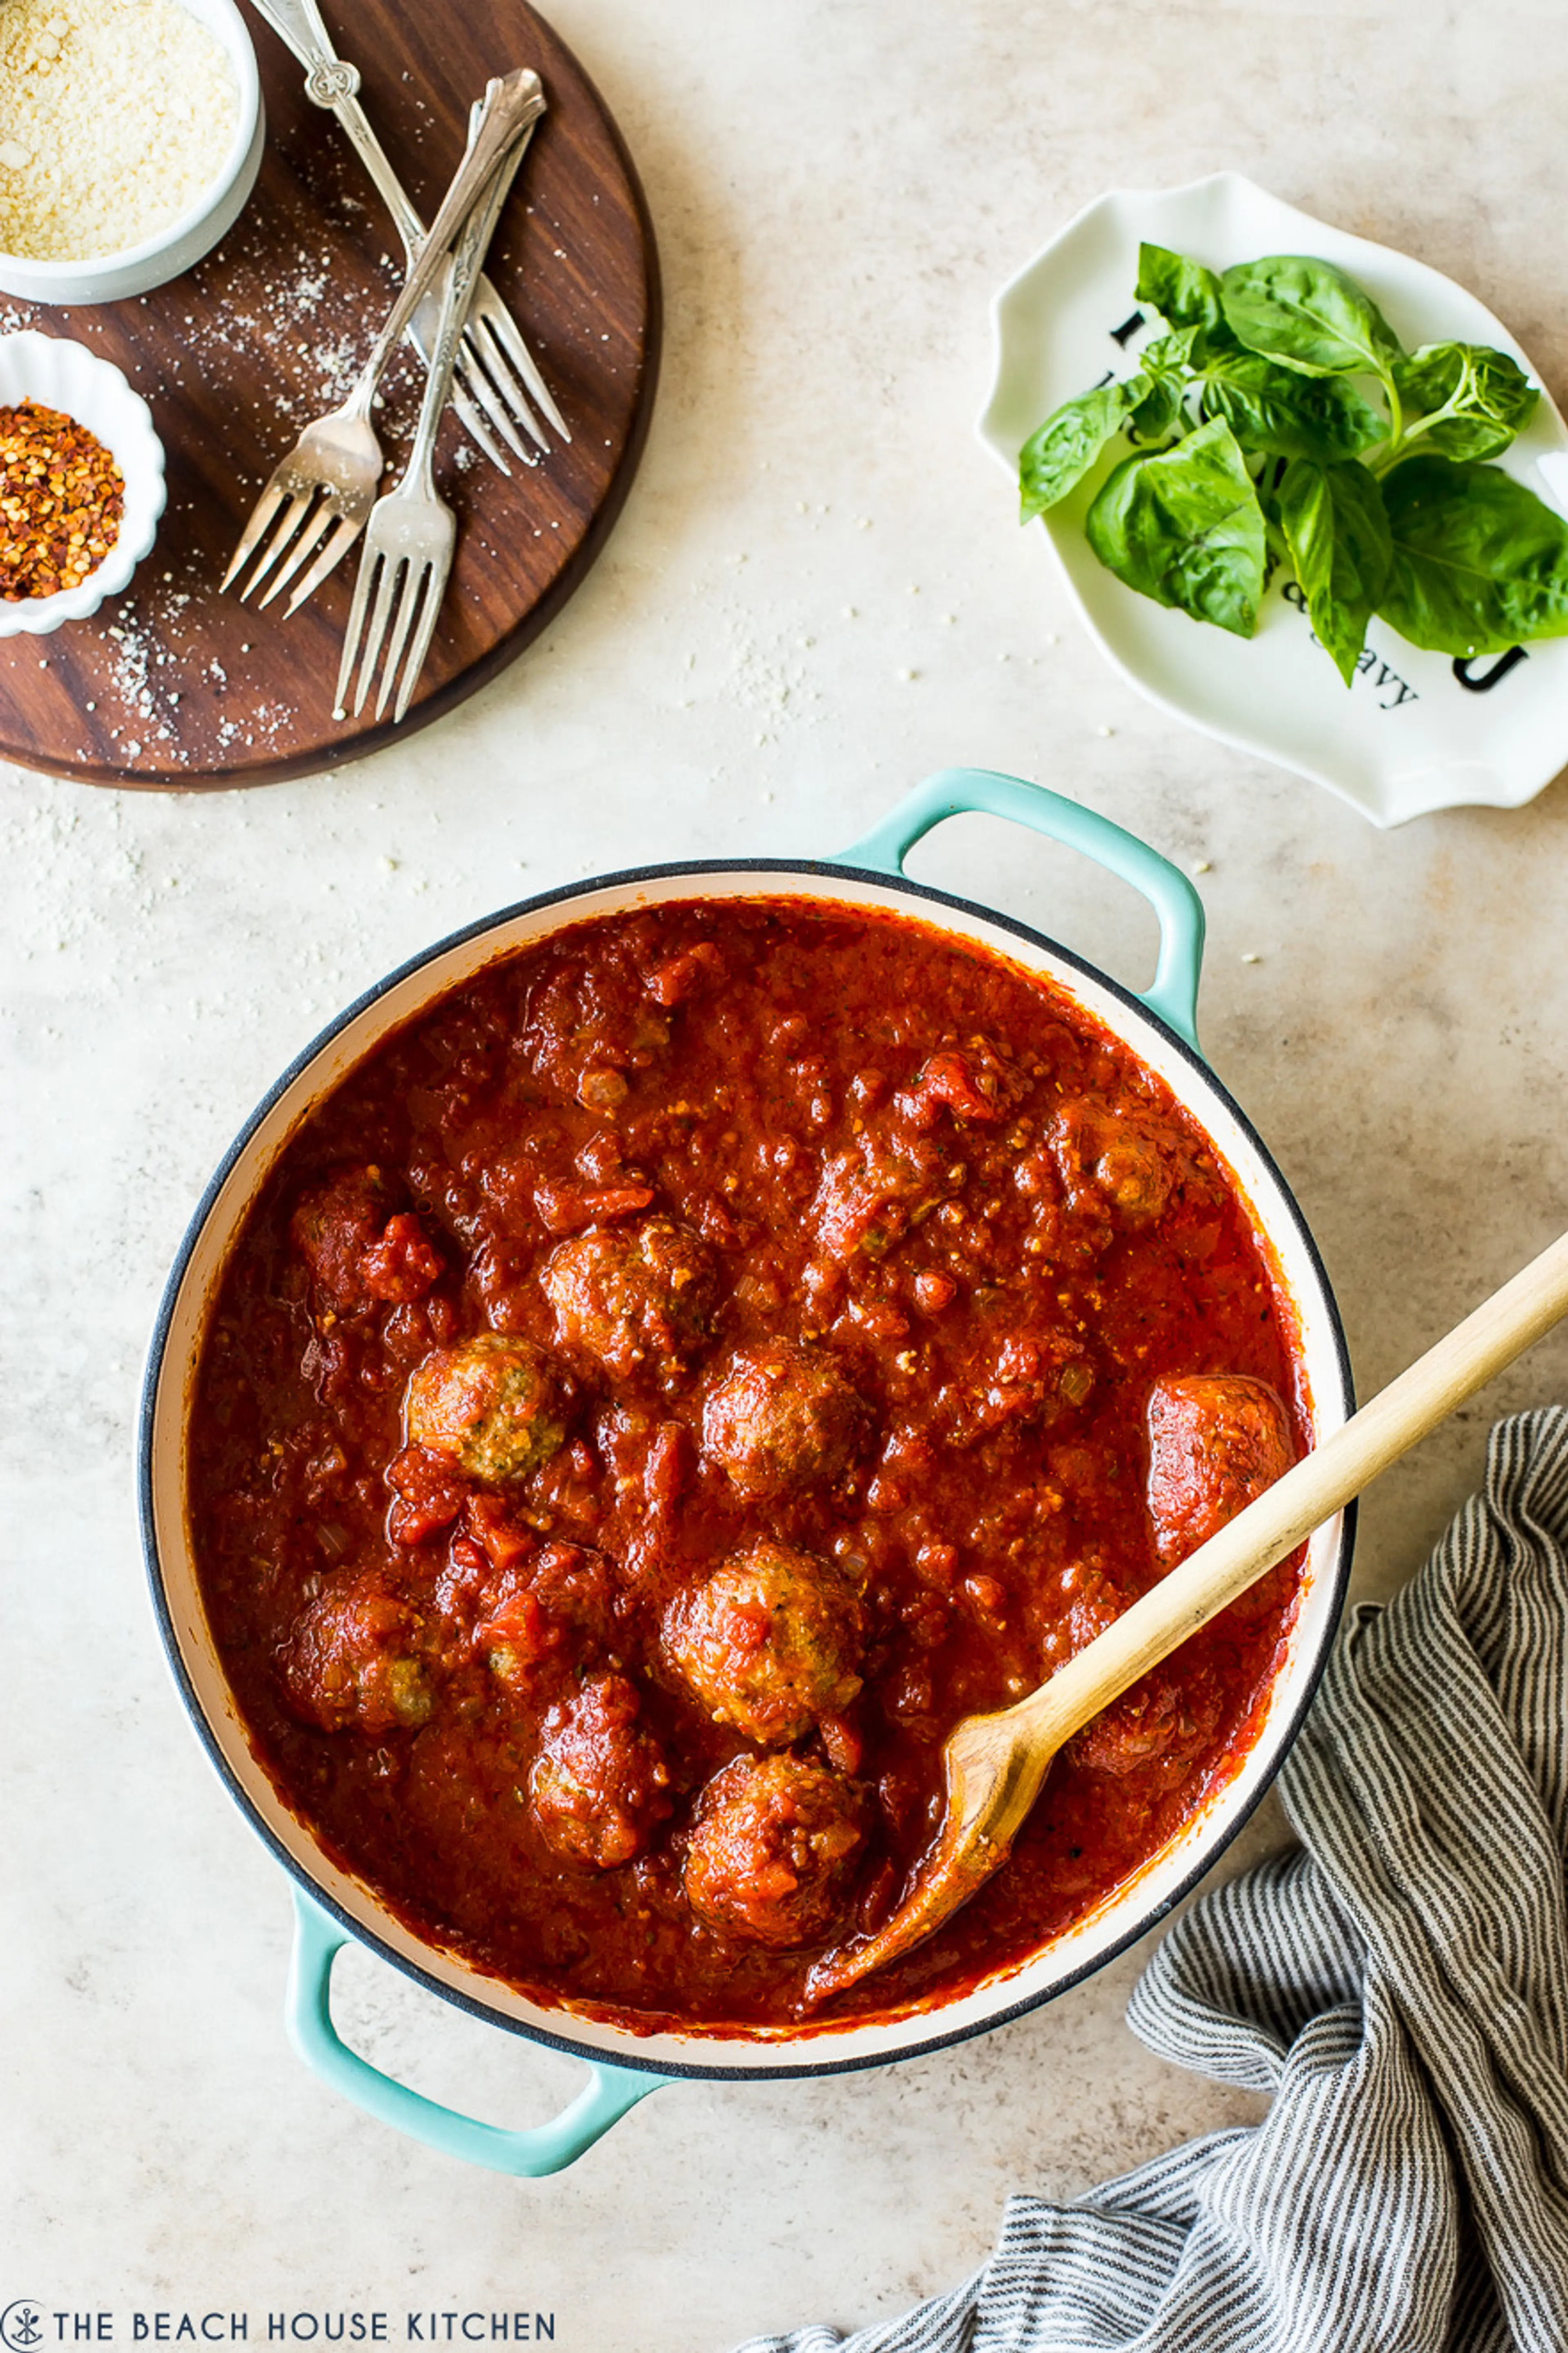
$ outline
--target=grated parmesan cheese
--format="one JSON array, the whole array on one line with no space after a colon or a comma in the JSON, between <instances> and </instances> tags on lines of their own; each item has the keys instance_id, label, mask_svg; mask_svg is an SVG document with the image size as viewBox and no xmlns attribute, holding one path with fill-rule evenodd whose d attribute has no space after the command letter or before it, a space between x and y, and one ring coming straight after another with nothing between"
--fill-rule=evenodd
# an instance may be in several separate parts
<instances>
[{"instance_id":1,"label":"grated parmesan cheese","mask_svg":"<svg viewBox=\"0 0 1568 2353\"><path fill-rule=\"evenodd\" d=\"M193 204L218 174L234 138L239 100L231 69L218 40L175 0L0 0L0 249L34 260L72 260L108 256L152 237Z\"/></svg>"}]
</instances>

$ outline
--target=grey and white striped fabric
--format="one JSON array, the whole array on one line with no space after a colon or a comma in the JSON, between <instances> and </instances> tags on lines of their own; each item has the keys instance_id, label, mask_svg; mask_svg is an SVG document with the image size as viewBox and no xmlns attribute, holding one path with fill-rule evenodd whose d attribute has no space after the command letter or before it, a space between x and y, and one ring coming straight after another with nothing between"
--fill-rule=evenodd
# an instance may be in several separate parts
<instances>
[{"instance_id":1,"label":"grey and white striped fabric","mask_svg":"<svg viewBox=\"0 0 1568 2353\"><path fill-rule=\"evenodd\" d=\"M1016 2196L991 2258L965 2285L900 2319L846 2337L827 2327L752 2340L742 2353L1559 2353L1568 2340L1568 1416L1554 1407L1502 1422L1491 1434L1485 1490L1462 1511L1422 1573L1388 1609L1362 1609L1346 1629L1280 1786L1302 1847L1208 1894L1171 1931L1134 1992L1129 2023L1156 2052L1220 2081L1275 2094L1263 2124L1203 2137L1063 2207Z\"/></svg>"}]
</instances>

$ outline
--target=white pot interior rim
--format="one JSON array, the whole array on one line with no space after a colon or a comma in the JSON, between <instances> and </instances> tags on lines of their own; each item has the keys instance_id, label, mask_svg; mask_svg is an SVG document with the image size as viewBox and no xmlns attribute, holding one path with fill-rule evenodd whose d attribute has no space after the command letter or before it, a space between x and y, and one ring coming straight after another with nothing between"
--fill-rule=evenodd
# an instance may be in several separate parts
<instances>
[{"instance_id":1,"label":"white pot interior rim","mask_svg":"<svg viewBox=\"0 0 1568 2353\"><path fill-rule=\"evenodd\" d=\"M188 1402L211 1298L237 1229L288 1136L347 1070L430 1001L498 960L572 923L631 906L689 897L791 898L916 916L1054 982L1159 1074L1205 1130L1254 1215L1295 1312L1316 1430L1321 1440L1354 1409L1349 1356L1328 1279L1306 1222L1262 1142L1205 1062L1130 990L1037 929L908 878L825 861L730 859L640 867L559 888L485 916L421 952L359 997L323 1029L267 1092L220 1163L186 1229L165 1288L149 1350L141 1415L140 1496L144 1550L160 1637L192 1724L235 1802L285 1869L352 1936L430 1990L492 2023L580 2057L664 2075L727 2078L800 2076L859 2069L947 2046L1024 2014L1083 1979L1156 1925L1212 1866L1257 1807L1298 1732L1324 1667L1349 1577L1354 1507L1322 1526L1310 1541L1300 1610L1258 1733L1240 1767L1168 1846L1094 1915L1022 1963L937 2008L888 2020L754 2038L668 2031L646 2035L532 2000L407 1929L361 1881L334 1864L280 1799L252 1754L211 1641L196 1588L184 1506L184 1440Z\"/></svg>"}]
</instances>

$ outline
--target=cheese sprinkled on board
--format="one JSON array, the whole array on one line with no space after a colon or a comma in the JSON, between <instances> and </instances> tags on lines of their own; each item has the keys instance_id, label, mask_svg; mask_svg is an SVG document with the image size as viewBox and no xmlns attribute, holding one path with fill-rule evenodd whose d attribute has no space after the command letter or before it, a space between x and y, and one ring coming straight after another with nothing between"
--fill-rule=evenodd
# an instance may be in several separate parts
<instances>
[{"instance_id":1,"label":"cheese sprinkled on board","mask_svg":"<svg viewBox=\"0 0 1568 2353\"><path fill-rule=\"evenodd\" d=\"M34 260L71 260L109 256L154 235L195 202L218 174L233 140L239 100L228 60L215 36L175 0L0 0L0 249Z\"/></svg>"}]
</instances>

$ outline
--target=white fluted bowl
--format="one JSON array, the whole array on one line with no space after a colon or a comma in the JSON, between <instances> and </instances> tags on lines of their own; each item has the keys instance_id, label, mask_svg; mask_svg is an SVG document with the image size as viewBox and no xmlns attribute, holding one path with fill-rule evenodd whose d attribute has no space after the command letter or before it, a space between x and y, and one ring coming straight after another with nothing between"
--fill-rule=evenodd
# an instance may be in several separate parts
<instances>
[{"instance_id":1,"label":"white fluted bowl","mask_svg":"<svg viewBox=\"0 0 1568 2353\"><path fill-rule=\"evenodd\" d=\"M28 331L0 337L0 406L13 406L27 399L64 412L88 429L112 453L125 482L119 536L103 561L79 586L46 596L0 601L0 638L19 634L49 635L68 621L84 619L128 586L135 567L152 549L166 502L164 454L146 402L132 387L120 369L73 341Z\"/></svg>"}]
</instances>

